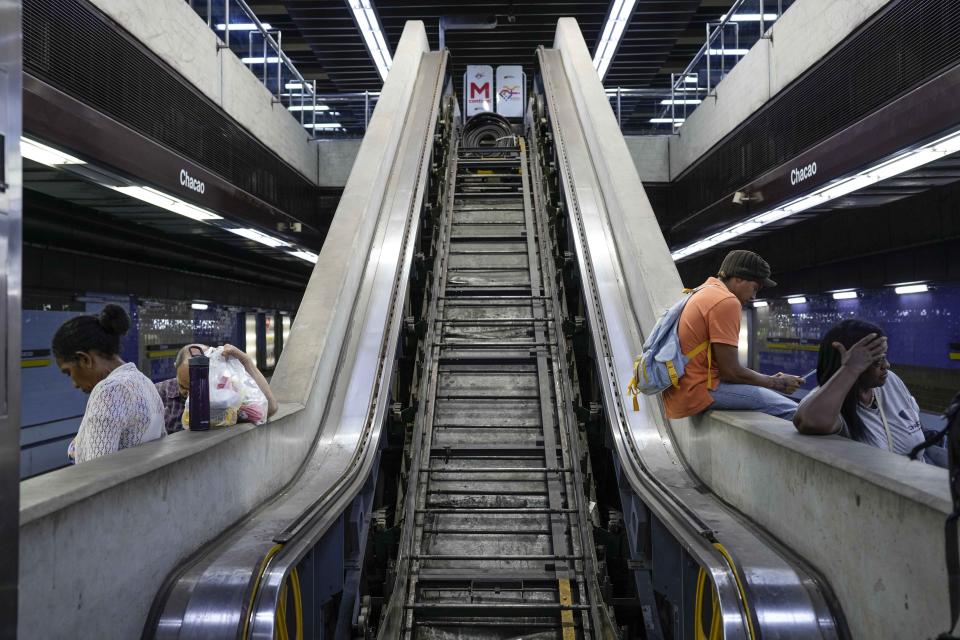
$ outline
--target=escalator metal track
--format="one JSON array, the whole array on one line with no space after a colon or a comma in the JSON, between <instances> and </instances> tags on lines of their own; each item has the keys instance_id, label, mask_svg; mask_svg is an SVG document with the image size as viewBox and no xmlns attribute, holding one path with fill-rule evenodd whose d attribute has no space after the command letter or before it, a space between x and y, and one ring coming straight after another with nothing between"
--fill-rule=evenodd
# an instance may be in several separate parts
<instances>
[{"instance_id":1,"label":"escalator metal track","mask_svg":"<svg viewBox=\"0 0 960 640\"><path fill-rule=\"evenodd\" d=\"M597 597L591 587L590 558L584 556L583 505L574 480L580 468L571 441L559 370L556 304L546 273L553 273L550 252L541 250L541 234L535 214L524 141L513 147L460 148L450 174L456 182L443 219L426 351L424 408L419 417L420 451L411 470L410 562L403 607L402 638L508 638L561 637L565 639L598 637Z\"/></svg>"}]
</instances>

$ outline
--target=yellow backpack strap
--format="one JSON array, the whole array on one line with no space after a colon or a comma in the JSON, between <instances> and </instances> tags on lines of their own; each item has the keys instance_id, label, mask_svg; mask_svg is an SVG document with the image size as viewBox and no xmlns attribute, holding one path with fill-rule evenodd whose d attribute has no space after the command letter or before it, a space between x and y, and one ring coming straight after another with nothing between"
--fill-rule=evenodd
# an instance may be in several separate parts
<instances>
[{"instance_id":1,"label":"yellow backpack strap","mask_svg":"<svg viewBox=\"0 0 960 640\"><path fill-rule=\"evenodd\" d=\"M627 388L627 392L632 398L633 407L634 411L639 411L639 404L638 397L639 393L638 384L639 368L642 362L642 357L638 357L634 363L634 374L629 383Z\"/></svg>"},{"instance_id":2,"label":"yellow backpack strap","mask_svg":"<svg viewBox=\"0 0 960 640\"><path fill-rule=\"evenodd\" d=\"M689 352L684 355L688 358L688 360L692 359L709 347L709 341L707 340L701 343ZM708 357L709 359L709 352Z\"/></svg>"},{"instance_id":3,"label":"yellow backpack strap","mask_svg":"<svg viewBox=\"0 0 960 640\"><path fill-rule=\"evenodd\" d=\"M708 372L707 379L707 388L713 391L712 378L712 349L709 349L709 340L703 342L686 354L687 360L691 360L705 350L707 353L707 368Z\"/></svg>"},{"instance_id":4,"label":"yellow backpack strap","mask_svg":"<svg viewBox=\"0 0 960 640\"><path fill-rule=\"evenodd\" d=\"M679 378L673 363L672 360L665 362L671 382L674 387L679 387Z\"/></svg>"}]
</instances>

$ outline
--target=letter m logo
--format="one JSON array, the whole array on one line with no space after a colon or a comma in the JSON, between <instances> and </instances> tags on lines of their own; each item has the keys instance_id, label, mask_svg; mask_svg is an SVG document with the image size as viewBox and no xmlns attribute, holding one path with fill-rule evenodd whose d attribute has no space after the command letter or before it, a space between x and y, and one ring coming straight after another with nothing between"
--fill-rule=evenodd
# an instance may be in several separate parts
<instances>
[{"instance_id":1,"label":"letter m logo","mask_svg":"<svg viewBox=\"0 0 960 640\"><path fill-rule=\"evenodd\" d=\"M470 99L476 98L478 94L482 94L482 98L486 100L490 100L490 83L488 82L478 86L475 82L470 82Z\"/></svg>"}]
</instances>

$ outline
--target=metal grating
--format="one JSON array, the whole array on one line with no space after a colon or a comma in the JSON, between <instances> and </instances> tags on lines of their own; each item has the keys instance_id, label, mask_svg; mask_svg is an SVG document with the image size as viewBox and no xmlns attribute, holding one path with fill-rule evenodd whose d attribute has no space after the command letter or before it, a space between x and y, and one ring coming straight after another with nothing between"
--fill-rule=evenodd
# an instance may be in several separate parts
<instances>
[{"instance_id":1,"label":"metal grating","mask_svg":"<svg viewBox=\"0 0 960 640\"><path fill-rule=\"evenodd\" d=\"M702 224L693 216L755 178L788 160L821 140L855 122L960 61L960 4L954 0L897 0L826 57L816 66L709 153L674 184L670 219L661 222L676 234L675 241L695 235Z\"/></svg>"},{"instance_id":2,"label":"metal grating","mask_svg":"<svg viewBox=\"0 0 960 640\"><path fill-rule=\"evenodd\" d=\"M229 118L95 9L82 0L25 0L23 4L24 52L24 71L95 108L119 122L151 138L220 175L239 188L311 224L317 224L317 201L315 187Z\"/></svg>"}]
</instances>

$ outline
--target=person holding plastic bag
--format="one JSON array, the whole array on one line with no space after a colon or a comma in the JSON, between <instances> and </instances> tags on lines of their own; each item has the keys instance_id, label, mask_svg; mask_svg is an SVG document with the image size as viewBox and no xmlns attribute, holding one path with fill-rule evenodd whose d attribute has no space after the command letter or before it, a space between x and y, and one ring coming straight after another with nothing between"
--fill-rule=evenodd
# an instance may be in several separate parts
<instances>
[{"instance_id":1,"label":"person holding plastic bag","mask_svg":"<svg viewBox=\"0 0 960 640\"><path fill-rule=\"evenodd\" d=\"M241 422L263 423L277 411L277 403L266 379L249 356L238 348L229 344L215 348L200 344L192 344L182 348L175 361L177 377L157 384L157 388L164 402L167 431L172 432L184 428L189 428L188 398L189 388L189 352L191 347L199 347L210 360L209 378L210 388L211 426L225 426Z\"/></svg>"}]
</instances>

